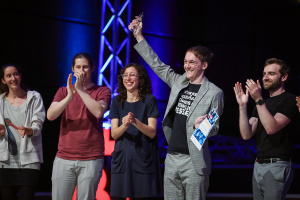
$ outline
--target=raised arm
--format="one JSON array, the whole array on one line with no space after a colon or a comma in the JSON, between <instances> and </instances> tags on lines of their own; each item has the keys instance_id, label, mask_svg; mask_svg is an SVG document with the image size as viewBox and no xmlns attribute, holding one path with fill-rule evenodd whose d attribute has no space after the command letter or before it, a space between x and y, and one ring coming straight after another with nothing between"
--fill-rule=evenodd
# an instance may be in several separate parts
<instances>
[{"instance_id":1,"label":"raised arm","mask_svg":"<svg viewBox=\"0 0 300 200\"><path fill-rule=\"evenodd\" d=\"M108 103L102 100L98 101L94 100L85 90L77 90L78 93L86 106L91 113L97 118L102 118L105 112L107 111L108 107Z\"/></svg>"},{"instance_id":2,"label":"raised arm","mask_svg":"<svg viewBox=\"0 0 300 200\"><path fill-rule=\"evenodd\" d=\"M136 25L134 25L133 32L133 33L136 38L138 42L134 47L139 54L152 69L160 78L163 81L171 88L174 84L178 83L178 79L182 76L178 74L174 72L174 71L170 66L163 63L155 52L147 42L144 38L142 34L142 22L140 22ZM128 26L133 26L133 24L137 23L136 20L132 20L134 21Z\"/></svg>"},{"instance_id":3,"label":"raised arm","mask_svg":"<svg viewBox=\"0 0 300 200\"><path fill-rule=\"evenodd\" d=\"M73 75L71 74L70 73L67 82L67 90L68 94L67 95L64 99L59 102L52 102L52 103L49 108L47 112L47 119L51 121L52 121L59 117L63 111L64 111L68 104L72 99L74 96L76 92L75 88L72 88L72 79Z\"/></svg>"},{"instance_id":4,"label":"raised arm","mask_svg":"<svg viewBox=\"0 0 300 200\"><path fill-rule=\"evenodd\" d=\"M249 121L247 110L247 105L249 98L249 93L247 88L245 94L242 88L242 84L238 82L235 84L234 91L236 96L237 102L239 105L239 125L241 137L245 140L252 138L256 131L257 123L257 118L252 117Z\"/></svg>"},{"instance_id":5,"label":"raised arm","mask_svg":"<svg viewBox=\"0 0 300 200\"><path fill-rule=\"evenodd\" d=\"M256 105L257 109L260 120L268 135L274 134L279 131L283 128L290 123L290 119L284 115L280 113L276 113L274 116L270 113L265 104L261 105Z\"/></svg>"},{"instance_id":6,"label":"raised arm","mask_svg":"<svg viewBox=\"0 0 300 200\"><path fill-rule=\"evenodd\" d=\"M269 135L273 134L277 132L283 128L289 123L290 123L290 119L284 115L280 113L276 113L274 116L270 113L265 104L261 104L263 105L256 105L256 106L260 120L264 128ZM246 83L247 84L246 86L249 91L250 95L256 103L258 100L262 100L261 90L261 86L258 80L257 80L256 84L252 79L248 79Z\"/></svg>"},{"instance_id":7,"label":"raised arm","mask_svg":"<svg viewBox=\"0 0 300 200\"><path fill-rule=\"evenodd\" d=\"M73 75L76 77L75 88L78 93L89 111L97 118L102 118L105 112L107 111L108 107L108 103L102 100L98 101L97 101L91 97L85 89L84 90L83 84L85 77L85 73L82 71L78 71L80 72L77 72ZM108 95L110 96L111 95L109 89L107 89L109 93Z\"/></svg>"},{"instance_id":8,"label":"raised arm","mask_svg":"<svg viewBox=\"0 0 300 200\"><path fill-rule=\"evenodd\" d=\"M132 20L132 21L128 27L128 28L132 30L133 34L136 39L138 43L142 41L143 39L144 41L144 38L142 34L142 28L143 26L142 19L139 18L140 19L136 19ZM138 18L137 16L135 17Z\"/></svg>"}]
</instances>

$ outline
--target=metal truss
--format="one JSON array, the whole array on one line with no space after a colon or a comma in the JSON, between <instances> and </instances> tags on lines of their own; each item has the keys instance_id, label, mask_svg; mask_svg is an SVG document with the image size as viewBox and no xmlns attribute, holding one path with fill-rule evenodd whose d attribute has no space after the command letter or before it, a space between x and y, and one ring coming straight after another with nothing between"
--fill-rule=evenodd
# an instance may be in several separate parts
<instances>
[{"instance_id":1,"label":"metal truss","mask_svg":"<svg viewBox=\"0 0 300 200\"><path fill-rule=\"evenodd\" d=\"M253 164L257 156L256 143L255 139L244 140L240 137L236 137L220 135L216 135L216 136L209 138L209 146L212 158L212 166L215 168L253 168ZM294 164L293 163L294 168L300 168L300 158L294 156L293 160ZM294 150L296 156L300 151L300 145L294 145Z\"/></svg>"},{"instance_id":2,"label":"metal truss","mask_svg":"<svg viewBox=\"0 0 300 200\"><path fill-rule=\"evenodd\" d=\"M250 140L244 141L241 137L237 137L227 136L218 135L213 137L209 138L209 147L212 157L212 163L219 164L252 164L254 161L256 157L257 152L256 149L256 144L255 140Z\"/></svg>"},{"instance_id":3,"label":"metal truss","mask_svg":"<svg viewBox=\"0 0 300 200\"><path fill-rule=\"evenodd\" d=\"M235 168L239 169L244 168L253 168L253 164L257 156L256 143L255 139L245 140L238 136L237 137L221 135L216 135L208 139L210 152L211 152L211 156L212 168L224 169L227 168ZM166 144L165 140L159 138L159 145L160 155L162 159L162 163L163 163L167 153L168 146L165 146ZM300 167L300 157L294 156L293 161L293 167L299 169ZM300 152L300 145L294 145L295 155L298 155Z\"/></svg>"},{"instance_id":4,"label":"metal truss","mask_svg":"<svg viewBox=\"0 0 300 200\"><path fill-rule=\"evenodd\" d=\"M129 37L130 33L126 26L130 23L131 4L131 0L102 0L100 36L99 62L98 67L98 85L103 85L103 81L107 87L109 87L112 92L112 98L117 95L116 91L117 81L117 76L119 69L124 67L128 63L129 59L129 54L130 42ZM109 122L104 122L103 125L106 129L110 127L110 120L108 119L109 111L104 114L104 120Z\"/></svg>"}]
</instances>

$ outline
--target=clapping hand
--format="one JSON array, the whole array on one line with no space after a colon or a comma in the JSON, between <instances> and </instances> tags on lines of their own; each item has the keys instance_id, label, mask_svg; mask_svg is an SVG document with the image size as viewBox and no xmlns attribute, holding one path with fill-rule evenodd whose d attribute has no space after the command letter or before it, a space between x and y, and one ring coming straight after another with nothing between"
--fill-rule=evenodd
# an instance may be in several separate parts
<instances>
[{"instance_id":1,"label":"clapping hand","mask_svg":"<svg viewBox=\"0 0 300 200\"><path fill-rule=\"evenodd\" d=\"M83 85L85 78L86 74L85 76L85 72L81 71L79 71L74 74L74 75L76 78L75 86L76 90L81 90L83 89Z\"/></svg>"},{"instance_id":2,"label":"clapping hand","mask_svg":"<svg viewBox=\"0 0 300 200\"><path fill-rule=\"evenodd\" d=\"M122 118L122 124L126 127L128 128L129 126L129 124L134 123L136 123L136 121L133 113L129 112L127 115Z\"/></svg>"},{"instance_id":3,"label":"clapping hand","mask_svg":"<svg viewBox=\"0 0 300 200\"><path fill-rule=\"evenodd\" d=\"M242 106L248 103L249 96L249 92L247 88L246 90L246 93L244 93L244 91L242 87L242 84L238 82L235 84L234 91L236 96L237 102L240 106Z\"/></svg>"},{"instance_id":4,"label":"clapping hand","mask_svg":"<svg viewBox=\"0 0 300 200\"><path fill-rule=\"evenodd\" d=\"M67 83L67 87L68 95L69 96L73 97L75 95L76 91L76 90L72 85L72 80L73 76L71 72L68 77Z\"/></svg>"},{"instance_id":5,"label":"clapping hand","mask_svg":"<svg viewBox=\"0 0 300 200\"><path fill-rule=\"evenodd\" d=\"M257 80L256 84L252 79L247 79L246 84L246 86L245 86L248 90L250 95L253 99L255 102L261 99L262 99L261 90L261 86L259 81Z\"/></svg>"},{"instance_id":6,"label":"clapping hand","mask_svg":"<svg viewBox=\"0 0 300 200\"><path fill-rule=\"evenodd\" d=\"M296 104L298 107L300 113L300 97L296 97L297 104Z\"/></svg>"},{"instance_id":7,"label":"clapping hand","mask_svg":"<svg viewBox=\"0 0 300 200\"><path fill-rule=\"evenodd\" d=\"M21 136L23 139L26 134L29 138L30 137L33 135L33 130L31 128L27 128L21 125L19 126L18 127L18 132Z\"/></svg>"}]
</instances>

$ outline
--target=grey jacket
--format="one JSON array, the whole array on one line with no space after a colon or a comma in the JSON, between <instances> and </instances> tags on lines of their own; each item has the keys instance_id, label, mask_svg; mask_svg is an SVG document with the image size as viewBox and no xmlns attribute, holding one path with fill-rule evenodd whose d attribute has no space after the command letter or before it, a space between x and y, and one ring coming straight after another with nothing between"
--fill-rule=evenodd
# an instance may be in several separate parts
<instances>
[{"instance_id":1,"label":"grey jacket","mask_svg":"<svg viewBox=\"0 0 300 200\"><path fill-rule=\"evenodd\" d=\"M25 103L27 104L25 114L26 112L26 117L24 127L29 127L33 129L33 134L30 138L26 135L21 139L20 152L20 161L21 165L24 165L37 162L42 163L43 161L42 140L42 136L41 132L44 120L45 120L45 110L41 96L38 92L34 91L28 91L27 96ZM6 161L9 159L8 140L8 135L7 130L4 136L0 137L0 161ZM5 124L3 116L4 102L5 94L0 94L0 124Z\"/></svg>"},{"instance_id":2,"label":"grey jacket","mask_svg":"<svg viewBox=\"0 0 300 200\"><path fill-rule=\"evenodd\" d=\"M224 96L223 91L212 83L204 76L204 80L196 97L192 104L186 124L187 138L188 147L192 162L195 169L198 174L205 175L209 175L211 171L211 158L208 146L208 141L206 140L202 148L200 152L190 139L190 138L195 129L194 128L194 123L196 118L203 115L207 114L213 107L219 116L221 116L223 111L224 103ZM187 79L186 74L181 75L174 72L172 68L161 61L157 55L145 40L144 40L134 46L137 51L143 58L158 76L171 88L171 92L162 124L165 136L168 143L169 143L171 137L173 122L170 117L169 113L172 108L175 104L179 94L182 89L187 87L189 83L189 79ZM217 120L210 133L209 137L217 134L219 127L219 120Z\"/></svg>"}]
</instances>

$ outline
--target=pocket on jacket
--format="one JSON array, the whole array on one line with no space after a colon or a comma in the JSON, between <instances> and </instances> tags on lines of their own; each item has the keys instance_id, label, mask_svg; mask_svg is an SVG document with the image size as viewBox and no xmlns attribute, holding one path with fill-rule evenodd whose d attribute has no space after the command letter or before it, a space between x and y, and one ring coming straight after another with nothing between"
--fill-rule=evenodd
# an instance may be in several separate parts
<instances>
[{"instance_id":1,"label":"pocket on jacket","mask_svg":"<svg viewBox=\"0 0 300 200\"><path fill-rule=\"evenodd\" d=\"M123 150L122 150L115 152L117 151L112 152L111 170L112 175L114 173L123 173L125 171L126 165L124 158L124 157L123 153L124 154Z\"/></svg>"},{"instance_id":2,"label":"pocket on jacket","mask_svg":"<svg viewBox=\"0 0 300 200\"><path fill-rule=\"evenodd\" d=\"M41 149L40 144L41 146L41 140L40 142L38 137L32 137L30 138L24 138L26 141L24 143L25 152L38 152L38 149Z\"/></svg>"}]
</instances>

